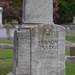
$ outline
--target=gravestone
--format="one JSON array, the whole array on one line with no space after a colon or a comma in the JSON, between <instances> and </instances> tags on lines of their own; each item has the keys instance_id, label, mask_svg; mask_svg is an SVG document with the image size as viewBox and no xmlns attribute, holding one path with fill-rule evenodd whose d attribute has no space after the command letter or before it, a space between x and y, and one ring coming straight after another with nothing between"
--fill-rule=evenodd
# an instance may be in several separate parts
<instances>
[{"instance_id":1,"label":"gravestone","mask_svg":"<svg viewBox=\"0 0 75 75\"><path fill-rule=\"evenodd\" d=\"M75 23L75 17L73 17L73 23Z\"/></svg>"},{"instance_id":2,"label":"gravestone","mask_svg":"<svg viewBox=\"0 0 75 75\"><path fill-rule=\"evenodd\" d=\"M75 47L70 47L70 56L75 56Z\"/></svg>"},{"instance_id":3,"label":"gravestone","mask_svg":"<svg viewBox=\"0 0 75 75\"><path fill-rule=\"evenodd\" d=\"M2 27L2 13L3 9L4 8L0 7L0 27Z\"/></svg>"},{"instance_id":4,"label":"gravestone","mask_svg":"<svg viewBox=\"0 0 75 75\"><path fill-rule=\"evenodd\" d=\"M6 30L7 39L10 39L10 27L11 29L10 25L7 25L5 26Z\"/></svg>"},{"instance_id":5,"label":"gravestone","mask_svg":"<svg viewBox=\"0 0 75 75\"><path fill-rule=\"evenodd\" d=\"M14 47L15 45L14 50L14 62L13 73L9 73L8 75L65 75L65 31L64 27L57 25L56 26L53 22L53 10L52 6L53 4L53 0L23 0L23 25L16 31L15 32L15 39L14 37L15 42Z\"/></svg>"}]
</instances>

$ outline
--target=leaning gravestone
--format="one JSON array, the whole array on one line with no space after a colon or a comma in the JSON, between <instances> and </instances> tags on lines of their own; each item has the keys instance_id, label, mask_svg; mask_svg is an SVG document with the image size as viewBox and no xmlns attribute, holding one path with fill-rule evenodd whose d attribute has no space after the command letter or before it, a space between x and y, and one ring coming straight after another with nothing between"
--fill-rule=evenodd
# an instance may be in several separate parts
<instances>
[{"instance_id":1,"label":"leaning gravestone","mask_svg":"<svg viewBox=\"0 0 75 75\"><path fill-rule=\"evenodd\" d=\"M52 9L53 0L23 0L24 1L23 4L24 2L23 10L24 8L23 13L23 22L24 24L16 31L15 32L15 42L14 47L15 45L14 56L14 65L13 72L8 74L9 75L65 75L65 31L64 27L57 25L53 24L53 7Z\"/></svg>"}]
</instances>

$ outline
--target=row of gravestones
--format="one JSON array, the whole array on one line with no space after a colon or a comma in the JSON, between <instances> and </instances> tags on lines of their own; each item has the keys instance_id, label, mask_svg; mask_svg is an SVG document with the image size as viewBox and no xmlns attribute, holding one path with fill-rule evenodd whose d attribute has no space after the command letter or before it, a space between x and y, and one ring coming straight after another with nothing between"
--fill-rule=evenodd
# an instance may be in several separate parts
<instances>
[{"instance_id":1,"label":"row of gravestones","mask_svg":"<svg viewBox=\"0 0 75 75\"><path fill-rule=\"evenodd\" d=\"M1 34L0 39L12 39L14 37L14 33L15 29L10 29L4 28L0 28L0 36Z\"/></svg>"}]
</instances>

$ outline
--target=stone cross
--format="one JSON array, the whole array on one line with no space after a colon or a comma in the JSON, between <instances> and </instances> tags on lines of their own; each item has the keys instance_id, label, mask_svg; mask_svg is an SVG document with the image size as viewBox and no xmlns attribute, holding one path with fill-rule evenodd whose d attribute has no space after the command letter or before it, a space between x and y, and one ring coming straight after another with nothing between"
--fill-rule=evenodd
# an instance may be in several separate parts
<instances>
[{"instance_id":1,"label":"stone cross","mask_svg":"<svg viewBox=\"0 0 75 75\"><path fill-rule=\"evenodd\" d=\"M14 66L13 73L9 73L8 75L65 75L65 28L61 26L53 24L53 0L22 0L24 1L23 4L23 24L16 32L15 30L14 43Z\"/></svg>"},{"instance_id":2,"label":"stone cross","mask_svg":"<svg viewBox=\"0 0 75 75\"><path fill-rule=\"evenodd\" d=\"M24 23L47 23L48 24L53 22L53 0L23 0L23 18L22 19Z\"/></svg>"},{"instance_id":3,"label":"stone cross","mask_svg":"<svg viewBox=\"0 0 75 75\"><path fill-rule=\"evenodd\" d=\"M3 9L4 8L0 7L0 28L2 25L2 13Z\"/></svg>"}]
</instances>

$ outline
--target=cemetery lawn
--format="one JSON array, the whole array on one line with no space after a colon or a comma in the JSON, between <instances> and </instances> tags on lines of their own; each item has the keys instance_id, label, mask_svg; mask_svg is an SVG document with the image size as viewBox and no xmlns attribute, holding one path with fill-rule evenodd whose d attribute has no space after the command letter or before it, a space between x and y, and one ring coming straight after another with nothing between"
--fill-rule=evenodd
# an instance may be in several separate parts
<instances>
[{"instance_id":1,"label":"cemetery lawn","mask_svg":"<svg viewBox=\"0 0 75 75\"><path fill-rule=\"evenodd\" d=\"M75 36L75 32L66 32L66 36Z\"/></svg>"},{"instance_id":2,"label":"cemetery lawn","mask_svg":"<svg viewBox=\"0 0 75 75\"><path fill-rule=\"evenodd\" d=\"M69 39L66 40L73 43L75 43L75 40Z\"/></svg>"},{"instance_id":3,"label":"cemetery lawn","mask_svg":"<svg viewBox=\"0 0 75 75\"><path fill-rule=\"evenodd\" d=\"M0 49L0 75L5 75L10 72L12 71L12 67L13 63L12 64L13 60L13 50L11 49Z\"/></svg>"},{"instance_id":4,"label":"cemetery lawn","mask_svg":"<svg viewBox=\"0 0 75 75\"><path fill-rule=\"evenodd\" d=\"M1 40L0 39L0 44L13 44L13 39L9 40L5 39Z\"/></svg>"},{"instance_id":5,"label":"cemetery lawn","mask_svg":"<svg viewBox=\"0 0 75 75\"><path fill-rule=\"evenodd\" d=\"M75 75L75 64L72 64L66 63L66 74L64 75Z\"/></svg>"},{"instance_id":6,"label":"cemetery lawn","mask_svg":"<svg viewBox=\"0 0 75 75\"><path fill-rule=\"evenodd\" d=\"M70 50L66 50L65 55L68 56L70 55Z\"/></svg>"}]
</instances>

